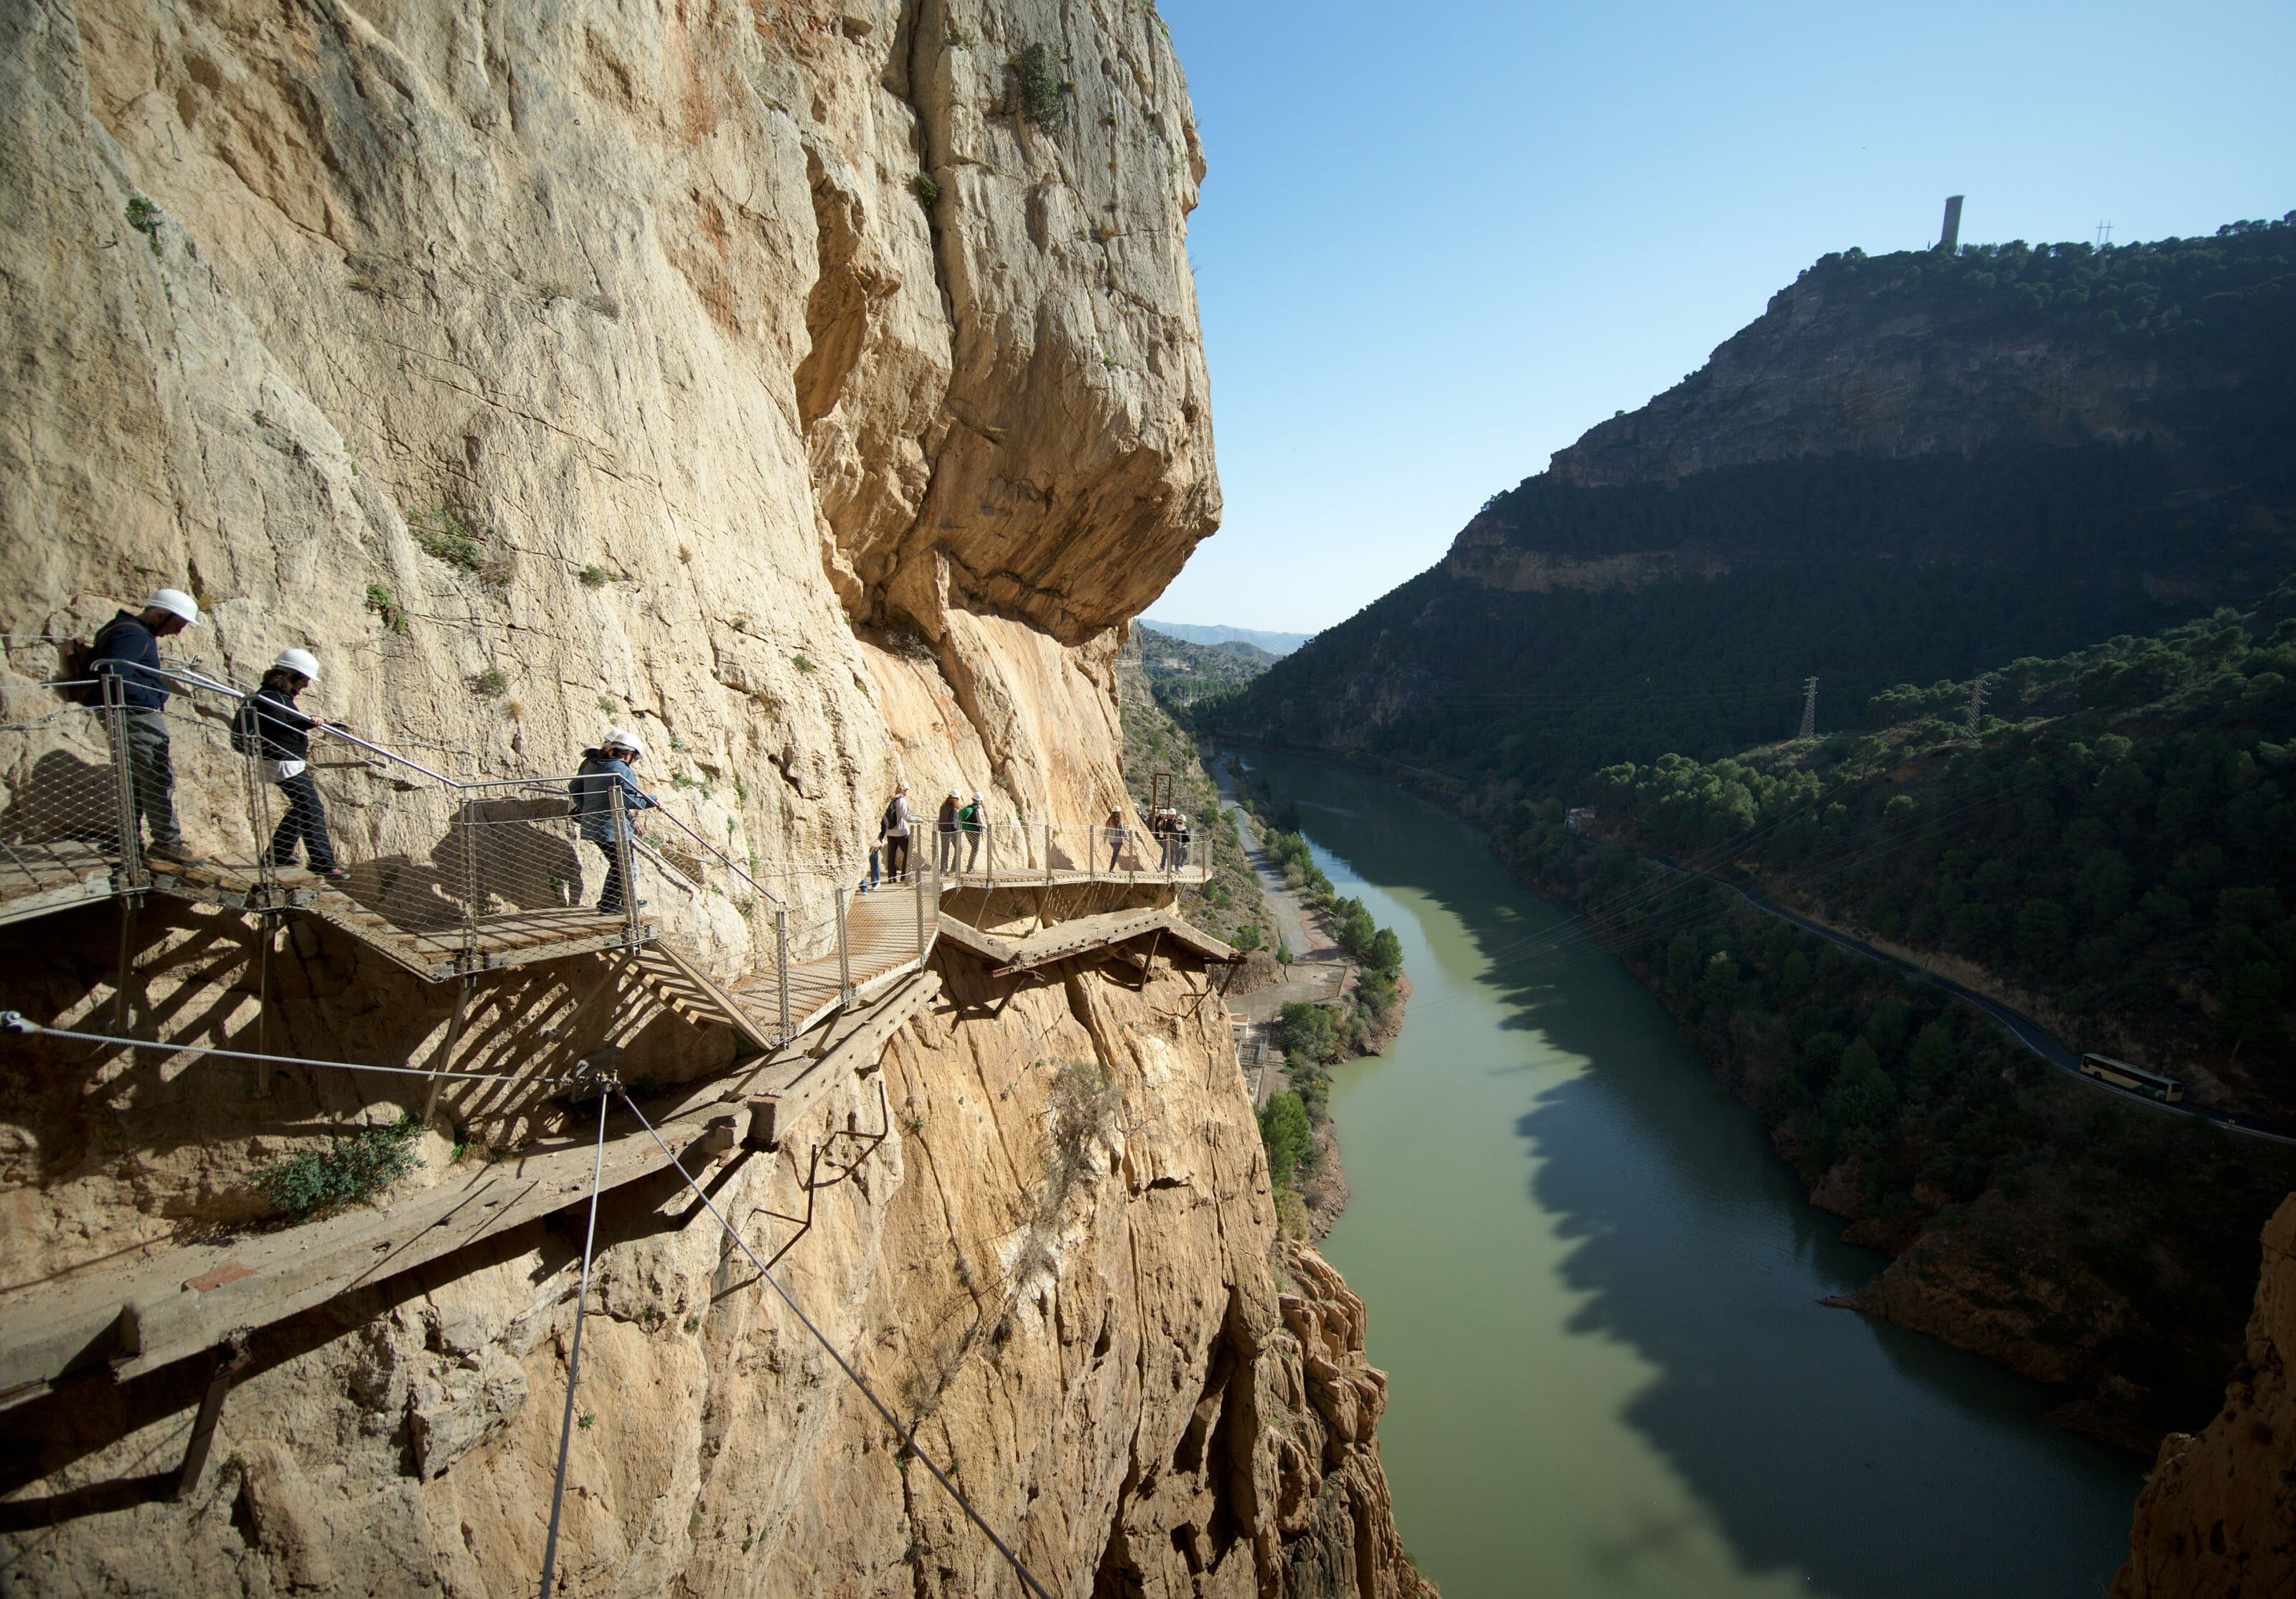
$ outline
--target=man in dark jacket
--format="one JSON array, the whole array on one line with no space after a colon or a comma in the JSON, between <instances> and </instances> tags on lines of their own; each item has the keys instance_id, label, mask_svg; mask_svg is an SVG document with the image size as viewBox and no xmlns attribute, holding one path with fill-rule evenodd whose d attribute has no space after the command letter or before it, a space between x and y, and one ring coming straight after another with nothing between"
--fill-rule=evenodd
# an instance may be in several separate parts
<instances>
[{"instance_id":1,"label":"man in dark jacket","mask_svg":"<svg viewBox=\"0 0 2296 1599\"><path fill-rule=\"evenodd\" d=\"M98 677L116 681L104 685L126 709L117 723L106 718L107 733L125 742L136 808L151 836L144 852L159 859L180 862L186 858L173 801L175 781L164 709L170 695L166 678L160 676L158 641L201 623L199 609L190 594L163 587L135 614L123 610L94 636L89 660Z\"/></svg>"}]
</instances>

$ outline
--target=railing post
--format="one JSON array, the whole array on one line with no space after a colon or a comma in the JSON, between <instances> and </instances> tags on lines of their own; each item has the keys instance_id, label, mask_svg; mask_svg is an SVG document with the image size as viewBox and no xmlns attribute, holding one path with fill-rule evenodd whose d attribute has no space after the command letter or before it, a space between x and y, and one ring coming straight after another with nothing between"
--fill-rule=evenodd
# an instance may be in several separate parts
<instances>
[{"instance_id":1,"label":"railing post","mask_svg":"<svg viewBox=\"0 0 2296 1599\"><path fill-rule=\"evenodd\" d=\"M463 870L463 972L475 971L477 963L476 933L479 883L477 861L476 801L469 798L467 791L457 789L459 809L457 824L461 831Z\"/></svg>"},{"instance_id":2,"label":"railing post","mask_svg":"<svg viewBox=\"0 0 2296 1599\"><path fill-rule=\"evenodd\" d=\"M145 886L141 842L141 821L128 741L121 676L114 672L102 674L103 709L113 756L118 832L122 886L132 889Z\"/></svg>"},{"instance_id":3,"label":"railing post","mask_svg":"<svg viewBox=\"0 0 2296 1599\"><path fill-rule=\"evenodd\" d=\"M620 783L615 779L609 791L617 860L622 895L626 947L635 953L641 942L641 907L636 890L628 815Z\"/></svg>"},{"instance_id":4,"label":"railing post","mask_svg":"<svg viewBox=\"0 0 2296 1599\"><path fill-rule=\"evenodd\" d=\"M776 949L776 969L779 1006L779 1042L787 1043L791 1029L787 907L777 906L775 911Z\"/></svg>"},{"instance_id":5,"label":"railing post","mask_svg":"<svg viewBox=\"0 0 2296 1599\"><path fill-rule=\"evenodd\" d=\"M840 881L833 889L840 977L840 1001L841 1008L849 1009L852 1002L852 985L848 937L846 889Z\"/></svg>"},{"instance_id":6,"label":"railing post","mask_svg":"<svg viewBox=\"0 0 2296 1599\"><path fill-rule=\"evenodd\" d=\"M915 930L917 957L922 964L925 952L925 909L926 890L924 875L920 872L914 891ZM937 853L933 872L933 898L937 911L941 884L941 870L939 859Z\"/></svg>"},{"instance_id":7,"label":"railing post","mask_svg":"<svg viewBox=\"0 0 2296 1599\"><path fill-rule=\"evenodd\" d=\"M253 831L255 880L263 906L277 904L277 866L272 857L270 819L259 773L262 749L259 718L252 714L254 695L242 701L242 710L249 713L247 746L242 756L242 774L249 816Z\"/></svg>"},{"instance_id":8,"label":"railing post","mask_svg":"<svg viewBox=\"0 0 2296 1599\"><path fill-rule=\"evenodd\" d=\"M1054 874L1053 857L1054 838L1054 824L1048 821L1045 825L1045 889L1048 892L1053 884ZM1089 859L1086 864L1088 869L1090 865Z\"/></svg>"}]
</instances>

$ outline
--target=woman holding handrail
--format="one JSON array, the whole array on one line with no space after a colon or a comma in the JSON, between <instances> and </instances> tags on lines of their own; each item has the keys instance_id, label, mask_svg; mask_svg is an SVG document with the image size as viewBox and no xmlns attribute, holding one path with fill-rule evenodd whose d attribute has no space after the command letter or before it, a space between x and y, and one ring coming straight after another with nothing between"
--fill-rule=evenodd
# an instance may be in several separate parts
<instances>
[{"instance_id":1,"label":"woman holding handrail","mask_svg":"<svg viewBox=\"0 0 2296 1599\"><path fill-rule=\"evenodd\" d=\"M598 845L607 859L607 874L597 908L607 914L619 914L625 909L621 846L644 830L634 819L624 819L618 832L612 803L613 791L619 787L625 810L652 808L658 802L637 785L631 765L643 758L642 746L636 736L619 728L610 730L596 747L588 750L569 790L576 802L579 836Z\"/></svg>"},{"instance_id":2,"label":"woman holding handrail","mask_svg":"<svg viewBox=\"0 0 2296 1599\"><path fill-rule=\"evenodd\" d=\"M309 734L313 730L334 726L299 710L294 702L299 693L316 684L319 665L309 652L291 648L281 652L234 722L234 744L242 748L252 742L263 780L281 789L287 809L268 843L267 864L276 868L295 864L299 843L307 853L309 869L321 877L340 883L350 875L335 860L318 786L308 770Z\"/></svg>"}]
</instances>

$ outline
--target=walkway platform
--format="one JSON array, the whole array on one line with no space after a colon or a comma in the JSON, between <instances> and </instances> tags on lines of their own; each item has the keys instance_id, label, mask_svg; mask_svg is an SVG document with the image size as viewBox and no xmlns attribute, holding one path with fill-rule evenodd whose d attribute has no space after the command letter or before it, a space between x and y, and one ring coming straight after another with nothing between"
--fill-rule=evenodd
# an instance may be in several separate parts
<instances>
[{"instance_id":1,"label":"walkway platform","mask_svg":"<svg viewBox=\"0 0 2296 1599\"><path fill-rule=\"evenodd\" d=\"M781 1139L828 1089L846 1078L874 1071L886 1045L901 1026L940 993L943 983L937 973L904 971L874 998L837 1016L821 1032L802 1037L732 1076L707 1085L676 1106L676 1115L697 1114L709 1107L746 1104L752 1119L743 1142L752 1148L777 1148Z\"/></svg>"},{"instance_id":2,"label":"walkway platform","mask_svg":"<svg viewBox=\"0 0 2296 1599\"><path fill-rule=\"evenodd\" d=\"M1142 886L1201 884L1211 880L1210 865L1201 862L1168 871L1080 868L1056 868L1048 873L1044 869L947 873L943 878L944 890L970 889L1022 890L1033 887L1059 887L1093 883Z\"/></svg>"},{"instance_id":3,"label":"walkway platform","mask_svg":"<svg viewBox=\"0 0 2296 1599\"><path fill-rule=\"evenodd\" d=\"M277 868L266 874L252 859L242 857L205 857L184 864L146 857L144 864L152 889L200 903L247 910L309 906L317 897L320 879L301 868Z\"/></svg>"},{"instance_id":4,"label":"walkway platform","mask_svg":"<svg viewBox=\"0 0 2296 1599\"><path fill-rule=\"evenodd\" d=\"M991 965L996 977L1016 975L1045 965L1112 949L1152 935L1219 964L1242 962L1243 954L1197 929L1170 910L1148 909L1111 913L1062 922L1023 938L980 932L944 914L939 919L939 935Z\"/></svg>"},{"instance_id":5,"label":"walkway platform","mask_svg":"<svg viewBox=\"0 0 2296 1599\"><path fill-rule=\"evenodd\" d=\"M302 1226L216 1244L168 1249L133 1266L88 1269L0 1297L0 1409L39 1397L58 1381L105 1369L123 1382L214 1347L234 1330L273 1324L586 1200L597 1150L592 1138L554 1140L495 1164L473 1160L441 1184L383 1208L363 1208ZM875 1001L842 1015L807 1047L792 1046L692 1090L651 1116L687 1175L703 1182L705 1163L732 1154L739 1112L750 1111L749 1148L770 1148L838 1082L876 1070L886 1042L941 989L938 975L912 973ZM627 1112L608 1116L602 1193L668 1170L660 1148Z\"/></svg>"},{"instance_id":6,"label":"walkway platform","mask_svg":"<svg viewBox=\"0 0 2296 1599\"><path fill-rule=\"evenodd\" d=\"M107 898L113 893L114 858L111 853L79 840L63 840L46 842L0 845L0 925L70 908L89 900Z\"/></svg>"},{"instance_id":7,"label":"walkway platform","mask_svg":"<svg viewBox=\"0 0 2296 1599\"><path fill-rule=\"evenodd\" d=\"M86 1271L0 1297L0 1324L8 1330L0 1351L0 1408L38 1397L58 1380L103 1367L123 1382L215 1346L234 1329L267 1325L586 1199L597 1150L594 1138L553 1142L502 1162L471 1161L446 1182L384 1209L361 1208L306 1225L221 1243L170 1249L135 1266ZM612 1189L668 1168L660 1149L627 1112L609 1119L602 1186ZM701 1177L702 1157L690 1147L706 1130L707 1113L729 1114L714 1102L656 1124L688 1173Z\"/></svg>"},{"instance_id":8,"label":"walkway platform","mask_svg":"<svg viewBox=\"0 0 2296 1599\"><path fill-rule=\"evenodd\" d=\"M398 926L336 887L317 888L298 903L426 980L436 981L623 947L630 931L626 918L585 907L525 910L478 920L467 943L462 928L418 931ZM647 916L640 921L639 939L649 942L660 936L660 921Z\"/></svg>"},{"instance_id":9,"label":"walkway platform","mask_svg":"<svg viewBox=\"0 0 2296 1599\"><path fill-rule=\"evenodd\" d=\"M835 950L802 963L792 962L789 972L790 1038L801 1037L840 1007L842 974L849 970L857 1003L879 993L898 975L920 970L915 895L907 890L890 886L877 893L855 896L846 914L848 951L843 967ZM779 995L777 973L761 971L735 979L725 987L741 1006L754 1016L778 1018ZM927 955L937 930L934 911L928 909L925 928Z\"/></svg>"}]
</instances>

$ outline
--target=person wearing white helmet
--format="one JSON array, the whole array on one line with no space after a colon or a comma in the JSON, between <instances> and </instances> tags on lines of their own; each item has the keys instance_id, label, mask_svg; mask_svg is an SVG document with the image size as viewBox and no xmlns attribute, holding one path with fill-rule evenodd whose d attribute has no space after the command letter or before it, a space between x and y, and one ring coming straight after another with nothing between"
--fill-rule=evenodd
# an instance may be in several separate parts
<instances>
[{"instance_id":1,"label":"person wearing white helmet","mask_svg":"<svg viewBox=\"0 0 2296 1599\"><path fill-rule=\"evenodd\" d=\"M167 679L160 676L158 641L201 623L198 604L187 592L162 587L135 614L123 609L94 637L89 651L89 666L124 708L117 736L124 737L137 812L151 835L145 852L160 859L182 862L185 857L173 800L175 780L164 712L169 695Z\"/></svg>"},{"instance_id":2,"label":"person wearing white helmet","mask_svg":"<svg viewBox=\"0 0 2296 1599\"><path fill-rule=\"evenodd\" d=\"M310 652L291 647L281 652L234 720L234 747L259 756L259 775L283 791L286 811L270 840L268 860L275 867L294 865L299 842L308 853L308 869L326 880L340 882L349 875L334 857L318 786L308 770L308 736L314 729L337 726L306 714L295 706L296 697L317 680L319 664Z\"/></svg>"},{"instance_id":3,"label":"person wearing white helmet","mask_svg":"<svg viewBox=\"0 0 2296 1599\"><path fill-rule=\"evenodd\" d=\"M576 805L579 837L597 844L607 861L606 878L597 908L604 914L619 914L626 908L621 866L623 851L630 837L643 835L644 826L634 818L625 818L618 832L611 798L618 786L621 791L625 811L653 808L658 802L640 789L631 766L643 758L643 745L635 735L619 727L605 733L595 748L587 749L570 791Z\"/></svg>"}]
</instances>

